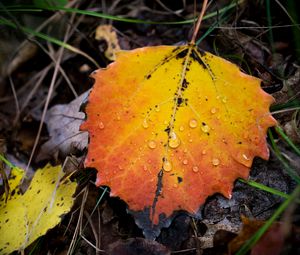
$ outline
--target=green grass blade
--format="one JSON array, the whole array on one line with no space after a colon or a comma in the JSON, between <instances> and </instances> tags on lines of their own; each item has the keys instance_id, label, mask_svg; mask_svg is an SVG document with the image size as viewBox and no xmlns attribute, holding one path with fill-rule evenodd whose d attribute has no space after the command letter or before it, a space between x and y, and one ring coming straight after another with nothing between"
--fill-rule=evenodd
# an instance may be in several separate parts
<instances>
[{"instance_id":1,"label":"green grass blade","mask_svg":"<svg viewBox=\"0 0 300 255\"><path fill-rule=\"evenodd\" d=\"M264 185L251 180L249 180L237 179L241 182L249 185L250 186L257 188L264 191L281 197L287 199L291 196L285 193L270 187Z\"/></svg>"},{"instance_id":2,"label":"green grass blade","mask_svg":"<svg viewBox=\"0 0 300 255\"><path fill-rule=\"evenodd\" d=\"M271 111L272 112L285 109L292 108L300 107L300 100L298 99L294 99L282 104L278 104L270 107Z\"/></svg>"},{"instance_id":3,"label":"green grass blade","mask_svg":"<svg viewBox=\"0 0 300 255\"><path fill-rule=\"evenodd\" d=\"M238 4L242 3L244 1L234 1L229 5L227 6L222 9L222 12L219 11L218 13L219 15L219 20L215 21L203 35L197 40L196 45L200 44L202 40L208 36L213 30L219 26L219 24L223 23L228 17L224 15L232 8L232 7L237 5Z\"/></svg>"},{"instance_id":4,"label":"green grass blade","mask_svg":"<svg viewBox=\"0 0 300 255\"><path fill-rule=\"evenodd\" d=\"M275 129L278 134L282 137L293 150L300 156L300 150L289 138L279 126L276 126Z\"/></svg>"},{"instance_id":5,"label":"green grass blade","mask_svg":"<svg viewBox=\"0 0 300 255\"><path fill-rule=\"evenodd\" d=\"M290 197L283 202L275 212L255 234L247 241L244 244L240 249L235 255L244 255L248 253L248 252L260 239L273 223L286 209L289 205L292 202L299 196L300 192L300 185L297 186L297 187L290 196Z\"/></svg>"},{"instance_id":6,"label":"green grass blade","mask_svg":"<svg viewBox=\"0 0 300 255\"><path fill-rule=\"evenodd\" d=\"M24 33L29 34L53 43L71 51L77 54L79 54L83 56L93 63L97 68L101 68L100 67L96 61L88 55L85 53L69 44L63 42L55 38L49 36L40 32L38 32L30 28L22 26L18 26L12 22L6 19L0 18L0 25L5 25L11 27L15 29L19 29L23 31Z\"/></svg>"},{"instance_id":7,"label":"green grass blade","mask_svg":"<svg viewBox=\"0 0 300 255\"><path fill-rule=\"evenodd\" d=\"M274 140L272 132L269 129L268 131L268 135L270 139L272 147L273 150L276 157L277 157L284 167L284 168L291 178L293 178L300 186L300 178L298 174L296 173L294 169L292 169L282 156L279 149Z\"/></svg>"},{"instance_id":8,"label":"green grass blade","mask_svg":"<svg viewBox=\"0 0 300 255\"><path fill-rule=\"evenodd\" d=\"M175 25L190 24L195 22L196 18L180 21L165 21L159 22L146 20L127 18L95 12L93 11L83 10L75 8L67 8L63 6L53 6L38 8L35 9L34 6L27 5L28 11L41 11L45 10L52 11L63 11L69 13L73 13L86 15L101 18L117 21L124 22L133 23L150 24L154 24ZM238 5L244 2L244 0L237 1L232 1L232 3L218 11L216 11L206 14L202 19L205 20L227 12L229 10L234 8ZM9 6L6 6L6 11L26 11L26 7L23 5L13 5Z\"/></svg>"},{"instance_id":9,"label":"green grass blade","mask_svg":"<svg viewBox=\"0 0 300 255\"><path fill-rule=\"evenodd\" d=\"M4 162L8 167L13 168L15 167L12 163L5 158L1 153L0 156L0 160Z\"/></svg>"}]
</instances>

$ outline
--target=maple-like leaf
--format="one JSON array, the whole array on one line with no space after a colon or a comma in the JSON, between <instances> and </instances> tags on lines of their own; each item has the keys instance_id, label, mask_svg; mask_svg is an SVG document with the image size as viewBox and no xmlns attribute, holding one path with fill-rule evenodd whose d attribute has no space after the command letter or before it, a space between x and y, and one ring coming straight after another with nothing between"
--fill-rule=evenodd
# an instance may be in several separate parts
<instances>
[{"instance_id":1,"label":"maple-like leaf","mask_svg":"<svg viewBox=\"0 0 300 255\"><path fill-rule=\"evenodd\" d=\"M207 197L218 192L229 198L231 197L233 183L238 177L247 178L254 156L268 159L269 154L265 137L267 128L276 124L269 112L269 107L274 99L260 88L260 79L242 73L237 66L221 58L200 50L193 44L183 46L165 46L147 47L119 53L115 62L109 65L107 69L94 71L95 84L86 107L87 120L80 128L89 132L90 142L85 167L95 167L98 171L96 184L110 186L112 196L118 196L126 202L131 210L139 212L144 210L149 212L151 222L156 226L163 219L170 216L176 209L196 213Z\"/></svg>"}]
</instances>

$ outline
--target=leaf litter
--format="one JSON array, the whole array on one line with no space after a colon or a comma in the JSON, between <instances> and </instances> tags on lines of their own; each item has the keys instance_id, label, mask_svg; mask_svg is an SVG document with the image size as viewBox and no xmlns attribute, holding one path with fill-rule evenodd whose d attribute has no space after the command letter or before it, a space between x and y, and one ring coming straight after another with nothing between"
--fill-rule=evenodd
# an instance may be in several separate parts
<instances>
[{"instance_id":1,"label":"leaf litter","mask_svg":"<svg viewBox=\"0 0 300 255\"><path fill-rule=\"evenodd\" d=\"M201 213L205 212L205 215L200 215L202 219L202 217L211 219L211 224L217 224L218 218L220 217L224 217L224 212L226 212L227 217L230 221L234 218L239 219L239 215L234 214L233 216L230 210L234 210L235 213L240 205L246 205L241 207L243 212L254 213L254 217L260 217L263 219L268 218L276 203L281 203L277 201L279 200L273 201L273 206L270 198L270 203L265 203L266 199L264 198L269 194L264 193L257 197L257 192L252 187L252 192L245 192L248 194L244 194L246 184L241 186L239 182L235 186L238 191L237 196L239 197L239 201L237 203L233 203L229 202L230 206L224 206L225 199L217 195L213 196L213 199L209 199L205 207L201 207ZM278 176L273 176L272 174L274 169L277 169L281 173L280 167L277 162L275 165L269 166L267 167L269 171L263 176L259 176L252 172L251 176L255 180L259 182L266 181L266 185L270 184L273 185L275 180L277 184L279 179L281 183L284 183L288 186L283 189L287 193L291 192L291 187L290 183L287 183L287 176L280 175L280 179ZM154 33L161 33L159 31L164 31L164 29L157 28L156 32L156 28L151 28L153 32L153 36L149 37L149 27L145 26L139 31L148 35L143 39L141 45L147 45L148 43L153 44L151 43L157 44L157 41L153 41L153 39L158 38ZM185 241L182 245L175 248L169 245L166 247L172 247L172 251L180 250L181 248L188 247L195 249L194 247L198 247L197 250L198 253L198 249L202 249L202 246L194 245L191 244L192 242L190 241L192 237L190 236L189 240ZM181 233L182 229L174 229L174 223L176 223L178 218L179 217L175 215L183 215L181 214L174 214L173 222L169 229L164 229L162 234L166 232L172 235L173 232ZM175 30L169 27L170 34L172 35L172 39L165 40L165 38L159 37L158 41L160 42L162 41L168 44L169 42L174 43L174 38L178 39L178 34ZM103 230L101 234L103 242L100 247L106 249L107 245L110 243L108 235L109 232L104 232L107 230ZM261 170L261 163L257 164L257 161L255 161L254 166L258 168L258 172L263 172L267 169L263 168ZM223 202L221 207L215 206L214 199L218 200L220 197ZM192 230L196 238L202 235L203 233L202 231L198 232L198 230ZM234 54L234 50L232 51L228 44L224 46L229 50L226 54ZM223 37L218 36L218 29L217 31L216 40L216 44L217 48L220 45L218 39ZM116 203L112 210L117 212L119 209L119 205L120 204ZM165 236L161 235L159 241L159 242L164 243ZM267 61L267 56L271 53L266 51L266 55L262 57ZM140 39L142 35L134 36L135 34L133 32L133 38ZM255 64L253 69L257 76L256 68L258 66ZM244 56L246 61L249 61L249 56ZM269 65L269 63L265 62L263 63L267 68ZM189 242L192 246L186 246L186 242ZM98 218L94 217L95 224L97 224L97 219ZM270 80L274 79L274 77L271 73ZM119 224L122 224L122 219L118 220ZM260 42L261 38L262 37L258 36L254 38L258 38ZM119 233L124 239L124 233ZM184 28L179 34L184 33ZM114 199L107 198L108 202L109 201ZM218 51L223 53L222 54L224 57L224 51ZM129 234L125 234L128 237L132 236ZM219 216L219 209L222 212ZM245 8L246 5L243 5L242 8ZM131 29L129 30L129 31L132 36ZM202 47L206 48L204 43ZM233 198L235 197L235 193L233 193ZM233 38L231 41L238 39ZM235 31L235 28L231 28L231 29ZM251 63L251 67L253 67L253 63ZM273 157L270 161L274 161ZM188 230L191 231L191 226ZM173 36L176 32L176 36ZM63 126L59 127L63 129ZM242 66L245 67L243 63ZM279 96L278 98L283 98ZM86 247L86 245L83 246ZM152 36L152 31L151 33ZM230 59L229 55L228 56ZM250 58L251 60L251 55ZM259 71L258 74L259 76ZM220 204L222 203L217 203ZM124 212L125 214L125 209ZM101 228L102 230L102 225ZM48 238L49 240L49 235Z\"/></svg>"},{"instance_id":2,"label":"leaf litter","mask_svg":"<svg viewBox=\"0 0 300 255\"><path fill-rule=\"evenodd\" d=\"M84 119L84 113L80 112L80 107L87 97L90 91L87 91L74 100L68 104L58 105L53 106L47 113L45 120L50 137L48 141L42 145L36 160L39 161L51 158L54 154L59 153L63 156L66 156L76 152L84 150L87 146L88 142L88 134L85 132L80 132L79 128L82 123Z\"/></svg>"}]
</instances>

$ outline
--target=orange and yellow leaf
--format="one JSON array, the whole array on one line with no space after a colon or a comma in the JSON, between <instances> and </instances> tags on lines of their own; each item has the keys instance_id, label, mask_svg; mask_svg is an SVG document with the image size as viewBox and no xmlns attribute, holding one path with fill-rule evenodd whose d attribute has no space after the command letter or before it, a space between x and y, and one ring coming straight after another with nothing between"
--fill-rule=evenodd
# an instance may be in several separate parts
<instances>
[{"instance_id":1,"label":"orange and yellow leaf","mask_svg":"<svg viewBox=\"0 0 300 255\"><path fill-rule=\"evenodd\" d=\"M165 46L147 47L119 53L115 62L109 65L107 69L99 70L92 75L96 80L86 108L87 120L80 128L89 132L90 142L85 166L98 169L96 185L108 185L111 189L111 194L124 200L132 211L150 210L150 219L156 226L161 218L169 217L175 210L185 210L191 213L196 213L207 197L218 192L229 198L232 192L233 183L238 177L247 178L254 157L258 156L267 160L269 155L265 137L267 128L276 124L269 112L269 107L274 99L260 88L260 79L241 73L237 66L221 58L207 52L199 51L195 45L190 44L183 46Z\"/></svg>"}]
</instances>

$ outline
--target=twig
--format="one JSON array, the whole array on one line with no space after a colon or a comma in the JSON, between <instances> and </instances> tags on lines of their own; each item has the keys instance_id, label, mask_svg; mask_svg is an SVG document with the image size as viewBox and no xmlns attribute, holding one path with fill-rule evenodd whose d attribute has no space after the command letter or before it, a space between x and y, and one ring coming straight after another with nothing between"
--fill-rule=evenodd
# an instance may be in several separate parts
<instances>
[{"instance_id":1,"label":"twig","mask_svg":"<svg viewBox=\"0 0 300 255\"><path fill-rule=\"evenodd\" d=\"M192 38L190 42L191 44L195 44L195 41L202 22L204 14L205 13L208 1L209 0L204 0L203 3L200 15L197 21L197 23L195 27L195 29L193 33Z\"/></svg>"}]
</instances>

